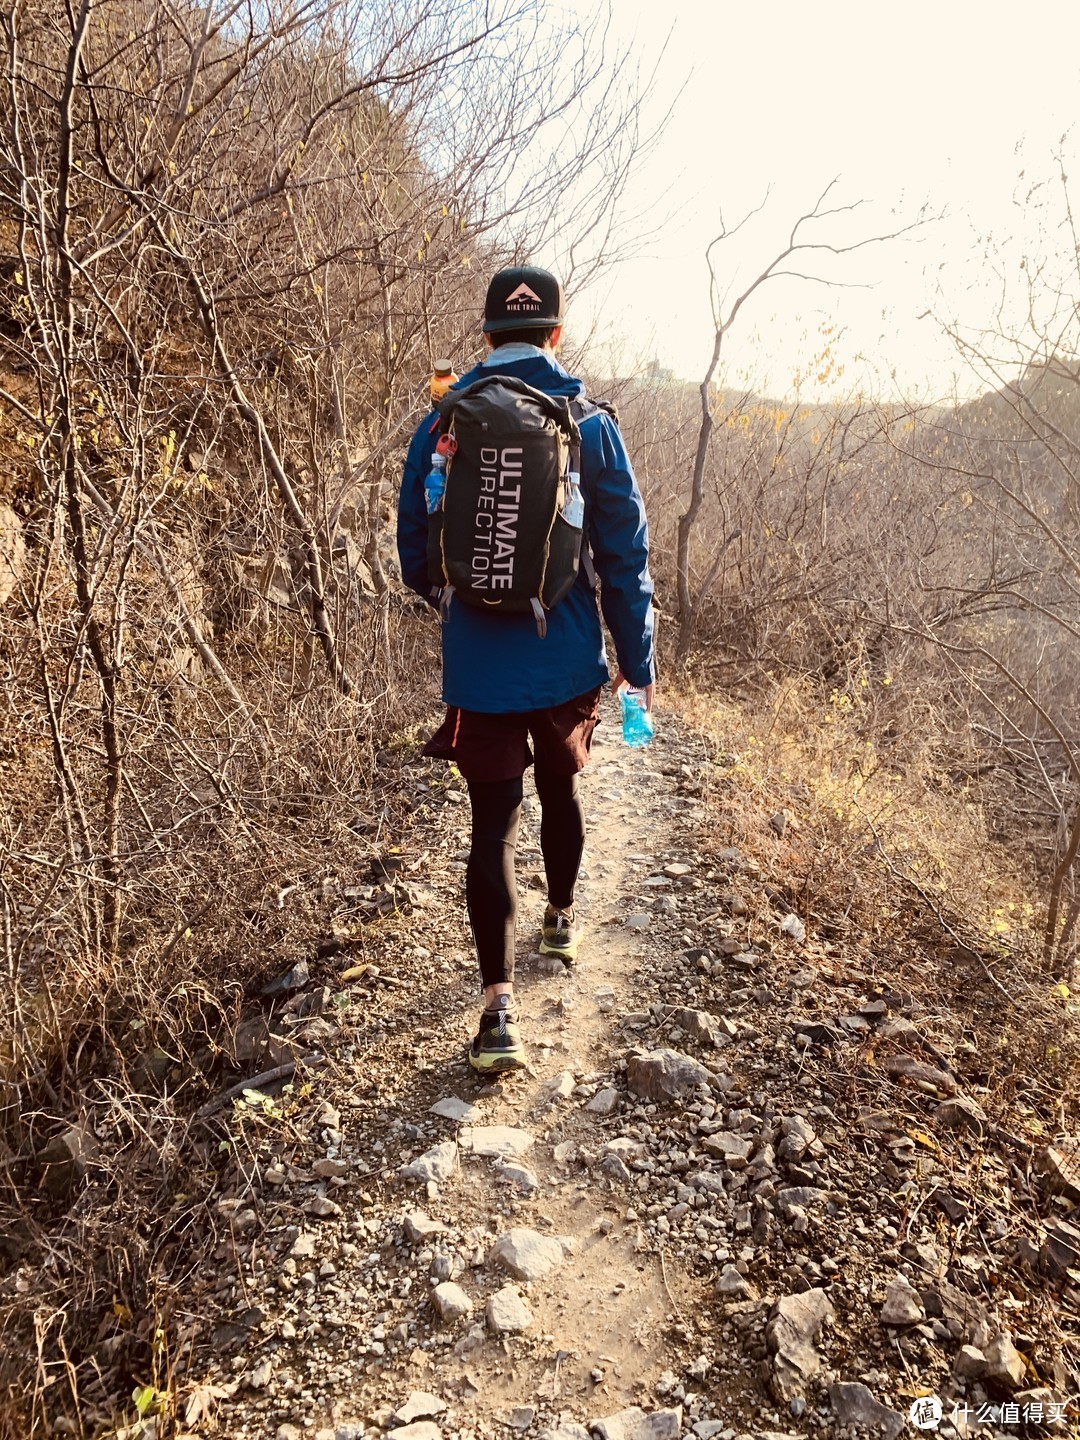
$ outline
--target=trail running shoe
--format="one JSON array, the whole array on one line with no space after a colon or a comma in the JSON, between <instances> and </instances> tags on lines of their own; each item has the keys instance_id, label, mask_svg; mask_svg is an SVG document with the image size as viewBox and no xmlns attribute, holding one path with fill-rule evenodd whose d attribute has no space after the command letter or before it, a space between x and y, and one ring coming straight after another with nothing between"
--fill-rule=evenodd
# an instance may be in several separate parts
<instances>
[{"instance_id":1,"label":"trail running shoe","mask_svg":"<svg viewBox=\"0 0 1080 1440\"><path fill-rule=\"evenodd\" d=\"M500 998L506 1001L496 1011L485 1009L482 1014L478 1033L472 1041L468 1056L470 1066L475 1070L485 1073L523 1068L526 1064L525 1053L516 1024L510 1016L510 996Z\"/></svg>"},{"instance_id":2,"label":"trail running shoe","mask_svg":"<svg viewBox=\"0 0 1080 1440\"><path fill-rule=\"evenodd\" d=\"M564 911L559 910L548 904L545 910L541 940L539 950L541 954L560 956L565 962L570 963L575 959L582 935L582 927L576 922L573 908Z\"/></svg>"}]
</instances>

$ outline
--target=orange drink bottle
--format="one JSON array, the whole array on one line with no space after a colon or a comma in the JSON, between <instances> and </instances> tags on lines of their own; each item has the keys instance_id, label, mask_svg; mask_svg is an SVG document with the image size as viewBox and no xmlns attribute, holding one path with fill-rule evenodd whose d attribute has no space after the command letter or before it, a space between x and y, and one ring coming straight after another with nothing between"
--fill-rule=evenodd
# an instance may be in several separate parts
<instances>
[{"instance_id":1,"label":"orange drink bottle","mask_svg":"<svg viewBox=\"0 0 1080 1440\"><path fill-rule=\"evenodd\" d=\"M446 394L448 390L458 379L458 375L454 372L452 362L447 359L436 359L433 365L433 372L429 384L431 398L433 403L437 403Z\"/></svg>"}]
</instances>

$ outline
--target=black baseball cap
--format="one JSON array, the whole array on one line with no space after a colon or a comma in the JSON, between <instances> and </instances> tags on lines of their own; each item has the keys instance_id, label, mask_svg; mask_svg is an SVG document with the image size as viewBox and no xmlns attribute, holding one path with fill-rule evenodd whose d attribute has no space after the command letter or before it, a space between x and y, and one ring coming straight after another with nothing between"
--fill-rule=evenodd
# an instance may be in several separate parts
<instances>
[{"instance_id":1,"label":"black baseball cap","mask_svg":"<svg viewBox=\"0 0 1080 1440\"><path fill-rule=\"evenodd\" d=\"M553 274L539 267L523 266L507 268L497 273L490 282L485 302L483 331L490 334L525 328L547 328L563 324L565 305L562 286Z\"/></svg>"}]
</instances>

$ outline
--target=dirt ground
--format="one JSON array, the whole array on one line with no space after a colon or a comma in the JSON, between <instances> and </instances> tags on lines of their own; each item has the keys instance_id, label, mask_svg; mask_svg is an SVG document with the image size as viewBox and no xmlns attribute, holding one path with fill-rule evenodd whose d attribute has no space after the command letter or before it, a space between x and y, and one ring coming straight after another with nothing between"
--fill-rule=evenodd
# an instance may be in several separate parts
<instances>
[{"instance_id":1,"label":"dirt ground","mask_svg":"<svg viewBox=\"0 0 1080 1440\"><path fill-rule=\"evenodd\" d=\"M219 1239L212 1261L195 1264L169 1380L180 1401L175 1423L151 1416L116 1434L345 1439L389 1433L403 1440L595 1432L612 1440L729 1440L737 1434L899 1434L916 1405L937 1396L942 1434L1070 1433L1080 1381L1080 1256L1072 1251L1080 1178L1067 1134L1037 1144L982 1073L961 1021L921 997L888 955L872 955L796 904L782 880L728 841L714 748L670 716L647 751L626 750L609 713L583 785L590 830L578 899L587 937L572 969L534 951L544 899L535 801L526 804L519 847L519 1010L531 1068L493 1084L478 1080L463 1059L479 1006L462 890L469 812L462 781L426 761L410 766L411 818L367 887L333 880L340 948L275 1000L275 1029L306 1057L286 1087L270 1082L219 1108L210 1120L230 1156L216 1193ZM1038 1088L1012 1101L1038 1113Z\"/></svg>"}]
</instances>

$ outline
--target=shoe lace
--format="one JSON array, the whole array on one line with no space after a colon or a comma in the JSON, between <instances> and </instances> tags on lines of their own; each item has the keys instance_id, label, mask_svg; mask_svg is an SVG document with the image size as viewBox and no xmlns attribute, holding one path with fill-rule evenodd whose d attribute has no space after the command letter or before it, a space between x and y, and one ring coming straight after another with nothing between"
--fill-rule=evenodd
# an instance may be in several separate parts
<instances>
[{"instance_id":1,"label":"shoe lace","mask_svg":"<svg viewBox=\"0 0 1080 1440\"><path fill-rule=\"evenodd\" d=\"M573 911L567 912L550 907L548 913L549 924L553 926L557 936L564 930L568 931L572 928L573 918Z\"/></svg>"}]
</instances>

